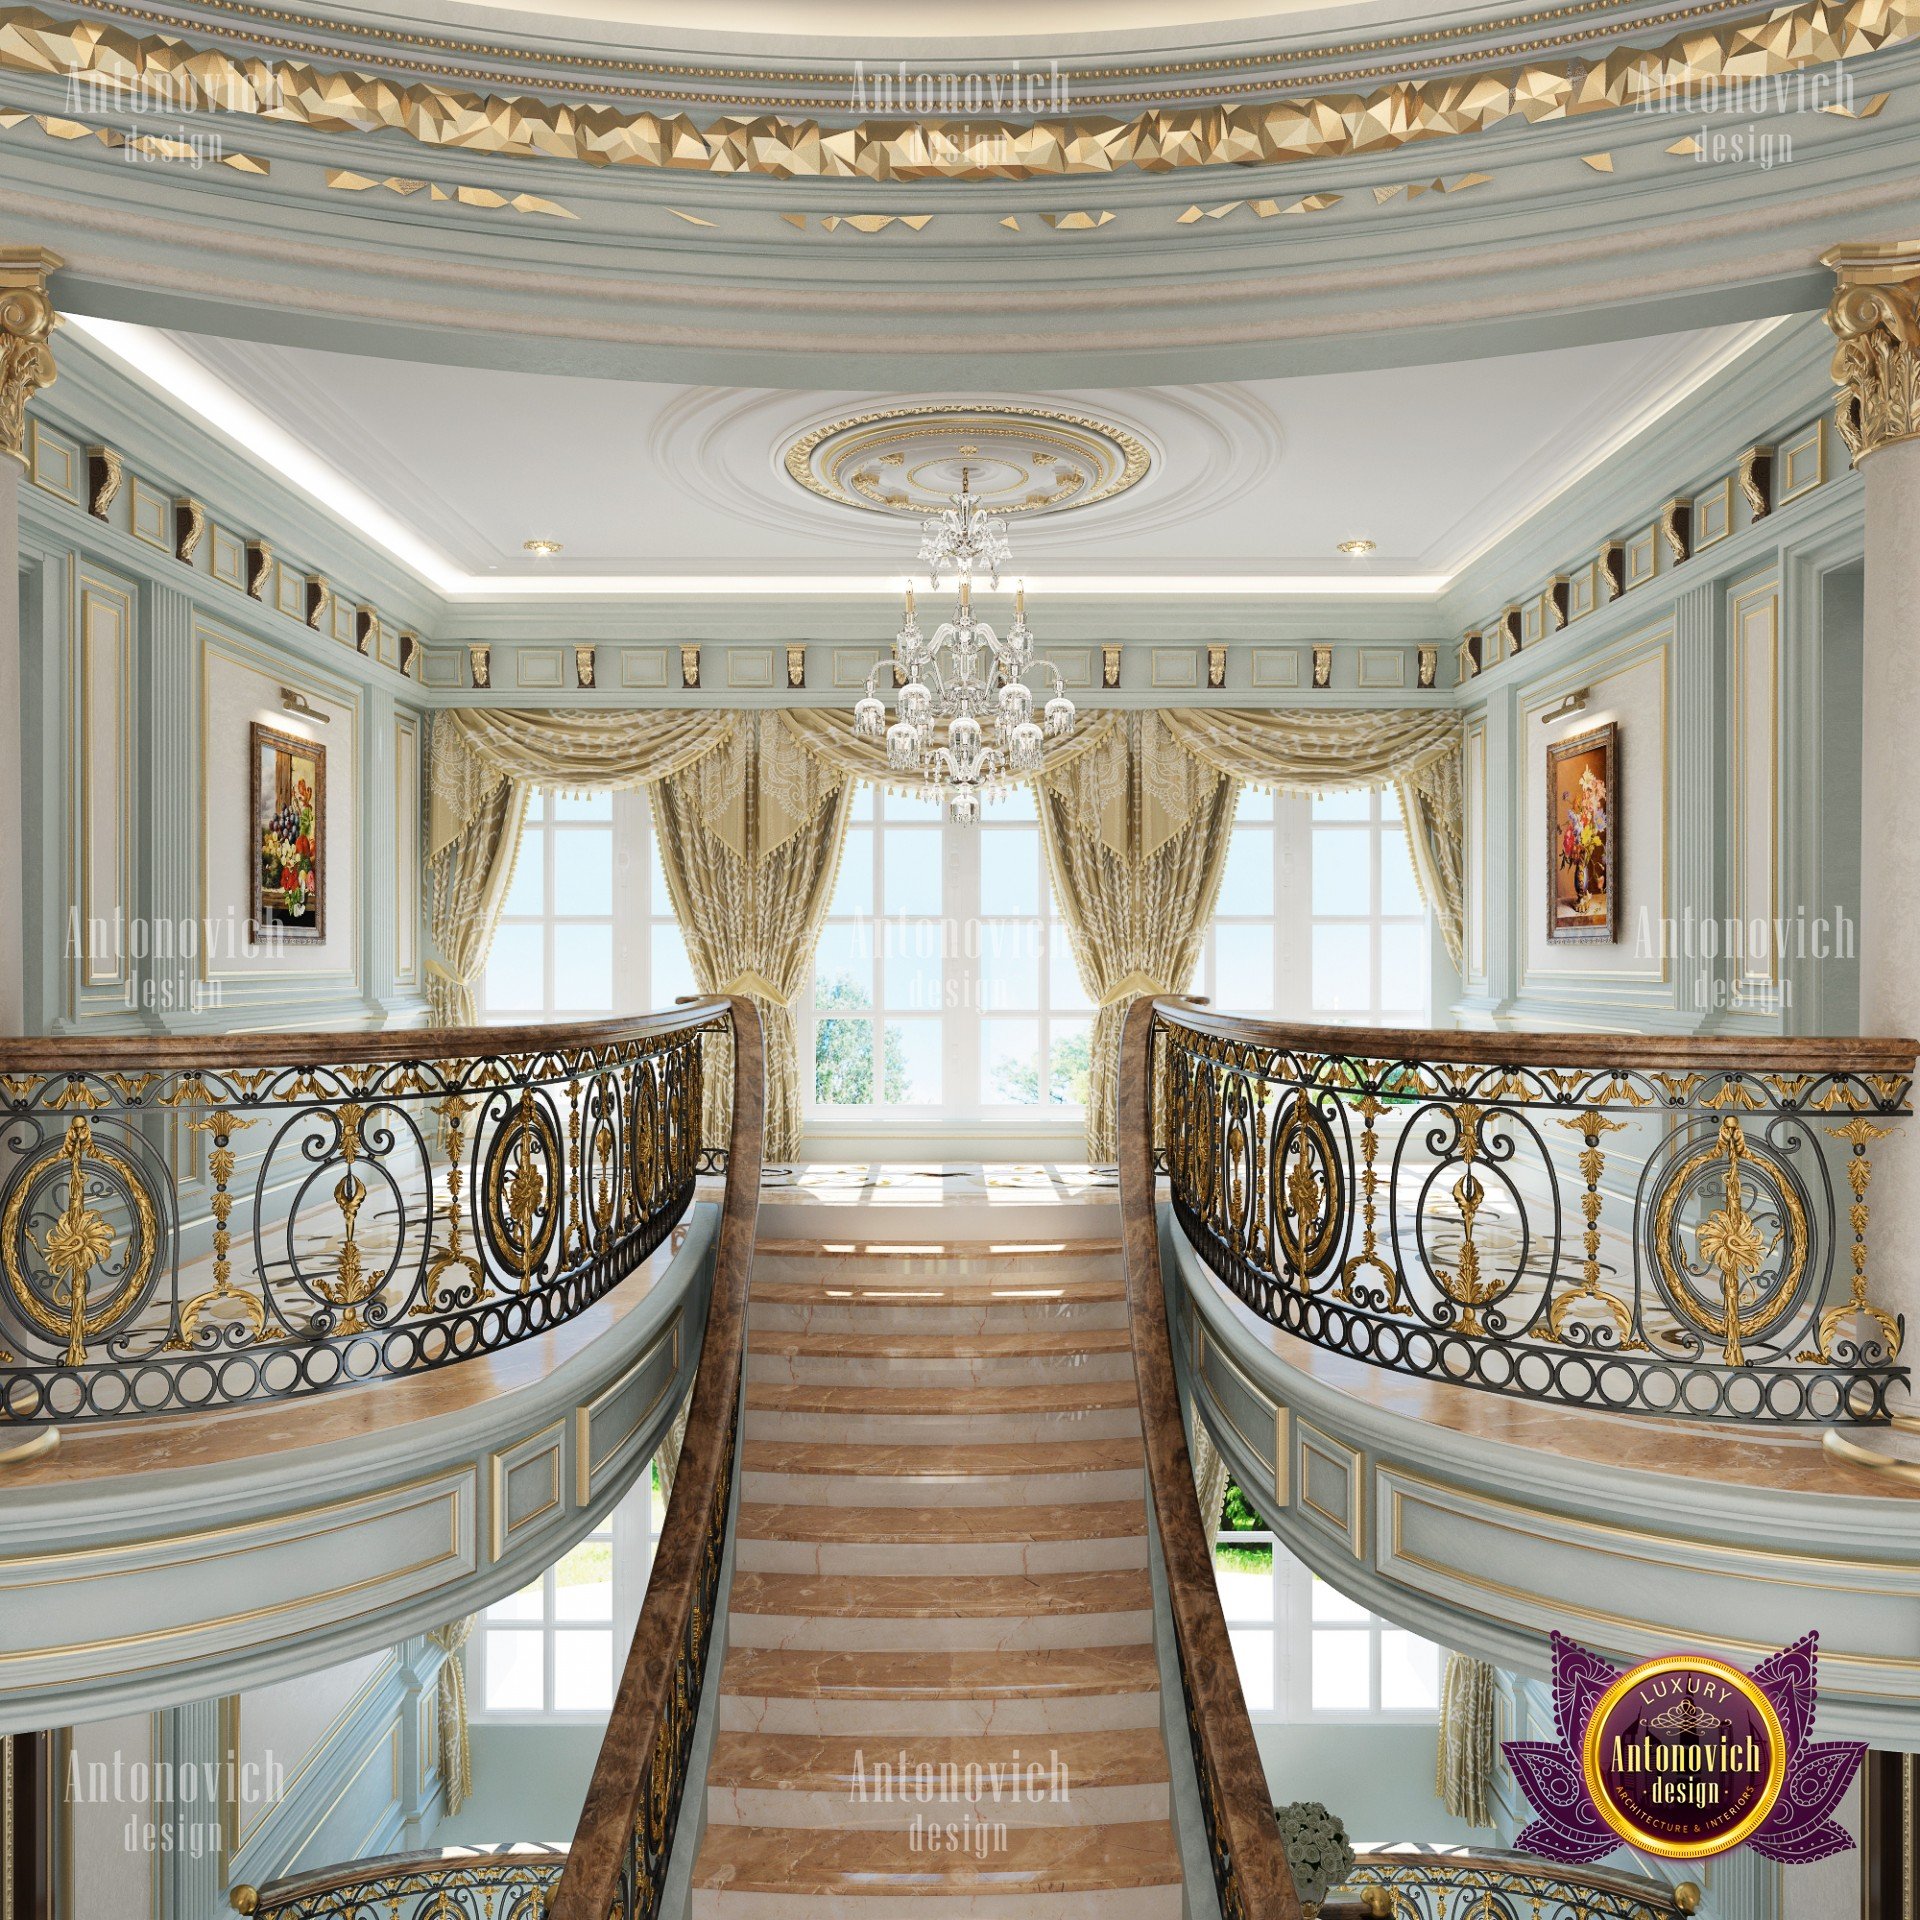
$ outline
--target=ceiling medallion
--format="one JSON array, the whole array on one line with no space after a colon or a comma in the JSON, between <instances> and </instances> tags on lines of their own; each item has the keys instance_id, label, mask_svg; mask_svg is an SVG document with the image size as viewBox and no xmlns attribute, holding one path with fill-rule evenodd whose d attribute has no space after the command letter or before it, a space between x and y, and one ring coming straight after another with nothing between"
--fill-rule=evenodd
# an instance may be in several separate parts
<instances>
[{"instance_id":1,"label":"ceiling medallion","mask_svg":"<svg viewBox=\"0 0 1920 1920\"><path fill-rule=\"evenodd\" d=\"M1136 436L1109 422L1062 410L1008 404L955 402L877 409L838 418L809 429L788 447L782 461L790 479L820 497L848 507L920 519L945 511L964 486L983 507L1000 516L1033 515L1082 507L1115 497L1139 483L1151 465L1150 451Z\"/></svg>"}]
</instances>

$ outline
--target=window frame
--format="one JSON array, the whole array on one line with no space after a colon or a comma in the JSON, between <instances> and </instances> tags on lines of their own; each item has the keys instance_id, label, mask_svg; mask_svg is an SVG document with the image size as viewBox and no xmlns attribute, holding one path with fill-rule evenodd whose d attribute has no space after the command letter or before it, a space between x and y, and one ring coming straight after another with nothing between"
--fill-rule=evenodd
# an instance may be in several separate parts
<instances>
[{"instance_id":1,"label":"window frame","mask_svg":"<svg viewBox=\"0 0 1920 1920\"><path fill-rule=\"evenodd\" d=\"M607 1720L641 1612L667 1504L656 1486L656 1465L652 1462L597 1524L525 1585L482 1608L464 1654L468 1669L469 1718L476 1724L593 1724ZM554 1705L557 1642L561 1635L583 1632L610 1633L610 1673L607 1707L561 1709ZM489 1708L487 1673L490 1637L490 1633L540 1635L543 1706ZM611 1545L611 1614L590 1619L560 1620L556 1605L558 1568L578 1546L605 1539ZM538 1584L542 1598L539 1619L490 1619L491 1608Z\"/></svg>"},{"instance_id":2,"label":"window frame","mask_svg":"<svg viewBox=\"0 0 1920 1920\"><path fill-rule=\"evenodd\" d=\"M578 790L608 795L611 805L605 819L560 819L555 802L570 795L556 789L536 789L515 855L515 877L530 835L541 842L542 878L540 911L514 914L503 909L495 933L530 926L542 929L542 1005L534 1007L496 1005L490 993L491 955L476 993L482 1024L527 1024L595 1020L645 1012L695 988L683 937L661 875L650 807L644 790ZM610 929L611 1005L590 1009L555 1007L555 944L567 929L601 925ZM558 839L584 831L610 834L612 890L605 913L560 915L554 911ZM662 926L671 930L674 947L665 966L656 965L656 935ZM664 978L656 990L656 973Z\"/></svg>"},{"instance_id":3,"label":"window frame","mask_svg":"<svg viewBox=\"0 0 1920 1920\"><path fill-rule=\"evenodd\" d=\"M1391 788L1341 790L1368 796L1365 817L1349 820L1316 816L1316 802L1305 795L1270 795L1243 787L1231 833L1253 843L1265 836L1272 904L1269 912L1238 912L1226 880L1205 934L1190 989L1224 1011L1251 1013L1305 1023L1420 1027L1431 1023L1433 916L1423 902L1414 913L1387 913L1383 901L1383 858L1387 835L1406 833L1397 811L1387 814ZM1370 930L1368 993L1364 1008L1331 1008L1315 1002L1313 972L1314 931L1317 927L1364 925ZM1365 841L1367 868L1367 911L1355 915L1316 911L1313 888L1316 833L1322 829ZM1270 1005L1248 1007L1222 993L1219 933L1224 929L1265 926L1272 928ZM1407 1009L1382 1007L1384 930L1417 925L1421 932L1420 1003Z\"/></svg>"},{"instance_id":4,"label":"window frame","mask_svg":"<svg viewBox=\"0 0 1920 1920\"><path fill-rule=\"evenodd\" d=\"M1036 807L1026 786L985 806L980 822L959 828L921 801L864 782L813 966L795 1008L803 1076L803 1111L809 1127L856 1129L879 1124L946 1129L1005 1125L1076 1128L1086 1119L1082 1103L1053 1098L1054 1042L1083 1027L1090 1033L1094 1014L1052 892ZM885 1032L890 1022L939 1022L940 1099L929 1102L822 1102L815 1070L821 1021L838 1018L869 1021L873 1086L885 1090ZM890 833L937 845L942 894L938 915L891 913L885 883ZM1037 1098L1032 1102L993 1100L987 1051L996 1018L1034 1022ZM1034 911L983 912L983 871L997 839L1030 834L1037 885ZM1037 1004L1030 1008L986 1005L988 943L998 929L1032 929L1031 961L1037 983ZM925 927L937 928L941 970L938 1008L889 1004L887 955ZM822 954L837 933L851 932L872 980L867 1007L821 1008L817 996ZM847 861L870 861L869 908L837 912Z\"/></svg>"},{"instance_id":5,"label":"window frame","mask_svg":"<svg viewBox=\"0 0 1920 1920\"><path fill-rule=\"evenodd\" d=\"M1435 1704L1432 1708L1387 1708L1381 1705L1383 1636L1391 1632L1413 1632L1367 1609L1354 1621L1316 1620L1313 1615L1313 1571L1268 1529L1237 1530L1216 1528L1215 1545L1271 1547L1271 1618L1235 1617L1222 1593L1222 1610L1230 1636L1265 1631L1271 1634L1275 1705L1266 1709L1248 1704L1249 1717L1257 1724L1376 1724L1435 1725L1440 1717L1439 1694L1445 1649L1427 1640L1436 1651ZM1316 1708L1313 1703L1314 1637L1321 1634L1365 1635L1368 1642L1368 1706L1348 1708Z\"/></svg>"}]
</instances>

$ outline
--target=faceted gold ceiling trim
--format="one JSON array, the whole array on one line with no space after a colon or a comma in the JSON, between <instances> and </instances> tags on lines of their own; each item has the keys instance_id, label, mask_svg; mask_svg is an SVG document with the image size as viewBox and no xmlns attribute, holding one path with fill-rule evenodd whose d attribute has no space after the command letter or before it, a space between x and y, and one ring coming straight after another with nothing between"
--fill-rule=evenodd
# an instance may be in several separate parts
<instances>
[{"instance_id":1,"label":"faceted gold ceiling trim","mask_svg":"<svg viewBox=\"0 0 1920 1920\"><path fill-rule=\"evenodd\" d=\"M326 169L325 176L327 188L357 193L380 188L406 198L424 191L431 202L449 202L486 209L538 213L565 219L578 219L576 215L555 201L526 193L507 195L490 188L462 185L445 185L420 179L393 176L373 178L344 169Z\"/></svg>"},{"instance_id":2,"label":"faceted gold ceiling trim","mask_svg":"<svg viewBox=\"0 0 1920 1920\"><path fill-rule=\"evenodd\" d=\"M1088 113L1032 122L867 120L844 128L766 113L727 114L701 125L687 116L416 84L286 60L240 58L172 36L137 36L96 21L58 20L32 7L0 8L0 68L52 76L91 75L165 83L184 99L337 133L403 132L428 145L496 154L782 178L1003 180L1224 164L1257 165L1390 151L1417 141L1487 129L1516 119L1532 123L1618 109L1648 94L1731 77L1752 78L1869 54L1913 38L1920 27L1920 0L1804 0L1759 17L1686 31L1655 47L1618 46L1596 61L1573 56L1381 86L1366 94L1327 92L1257 104L1150 109L1128 118Z\"/></svg>"},{"instance_id":3,"label":"faceted gold ceiling trim","mask_svg":"<svg viewBox=\"0 0 1920 1920\"><path fill-rule=\"evenodd\" d=\"M95 139L110 150L126 152L146 160L224 165L234 171L257 176L270 174L270 162L242 153L225 151L220 142L203 137L198 141L151 134L131 134L113 127L96 127L73 119L0 107L0 132L8 132L30 121L51 139L67 141Z\"/></svg>"},{"instance_id":4,"label":"faceted gold ceiling trim","mask_svg":"<svg viewBox=\"0 0 1920 1920\"><path fill-rule=\"evenodd\" d=\"M1275 198L1233 200L1212 206L1191 205L1176 217L1176 224L1191 225L1205 219L1217 221L1244 207L1263 220L1282 214L1303 214L1324 211L1339 203L1343 195L1331 193L1317 193L1300 198L1284 206Z\"/></svg>"},{"instance_id":5,"label":"faceted gold ceiling trim","mask_svg":"<svg viewBox=\"0 0 1920 1920\"><path fill-rule=\"evenodd\" d=\"M959 488L958 465L968 464L972 489L996 514L1028 514L1077 508L1113 498L1138 484L1152 464L1149 449L1135 435L1109 421L1065 410L1004 403L944 402L873 409L819 423L791 442L781 460L788 477L806 490L835 504L914 517L941 510Z\"/></svg>"}]
</instances>

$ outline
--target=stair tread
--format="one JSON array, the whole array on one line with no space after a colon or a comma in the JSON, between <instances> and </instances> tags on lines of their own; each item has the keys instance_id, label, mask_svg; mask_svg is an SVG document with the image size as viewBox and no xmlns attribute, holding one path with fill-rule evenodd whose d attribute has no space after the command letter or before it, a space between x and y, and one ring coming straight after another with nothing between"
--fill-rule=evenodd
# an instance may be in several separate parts
<instances>
[{"instance_id":1,"label":"stair tread","mask_svg":"<svg viewBox=\"0 0 1920 1920\"><path fill-rule=\"evenodd\" d=\"M904 1332L859 1333L750 1329L749 1352L846 1358L977 1359L1042 1356L1071 1356L1099 1352L1131 1351L1130 1330L1124 1328L1032 1329L999 1333L933 1334Z\"/></svg>"},{"instance_id":2,"label":"stair tread","mask_svg":"<svg viewBox=\"0 0 1920 1920\"><path fill-rule=\"evenodd\" d=\"M894 1307L1015 1307L1110 1303L1126 1299L1125 1283L1120 1277L1049 1279L1040 1274L989 1280L979 1278L942 1283L928 1275L925 1284L916 1284L917 1275L826 1278L803 1281L754 1278L749 1299L756 1304Z\"/></svg>"},{"instance_id":3,"label":"stair tread","mask_svg":"<svg viewBox=\"0 0 1920 1920\"><path fill-rule=\"evenodd\" d=\"M976 1386L947 1387L748 1382L746 1407L758 1411L863 1414L883 1414L910 1418L915 1415L988 1415L998 1413L1071 1413L1131 1408L1137 1404L1137 1388L1132 1380L1076 1381L998 1387Z\"/></svg>"},{"instance_id":4,"label":"stair tread","mask_svg":"<svg viewBox=\"0 0 1920 1920\"><path fill-rule=\"evenodd\" d=\"M1092 1786L1167 1782L1171 1771L1161 1731L1153 1727L1027 1735L880 1735L766 1734L724 1729L717 1735L707 1775L708 1785L769 1787L797 1791L844 1791L878 1765L899 1767L902 1752L913 1767L965 1769L975 1765L991 1780L988 1768L1058 1763L1065 1769L1070 1791Z\"/></svg>"},{"instance_id":5,"label":"stair tread","mask_svg":"<svg viewBox=\"0 0 1920 1920\"><path fill-rule=\"evenodd\" d=\"M905 1830L708 1826L694 1871L696 1886L800 1894L818 1892L842 1897L983 1892L1005 1897L1175 1884L1181 1878L1179 1854L1170 1823L1162 1821L1098 1826L1008 1828L984 1860L960 1851L929 1852Z\"/></svg>"},{"instance_id":6,"label":"stair tread","mask_svg":"<svg viewBox=\"0 0 1920 1920\"><path fill-rule=\"evenodd\" d=\"M913 1575L849 1578L843 1575L741 1571L734 1575L729 1605L733 1613L801 1617L950 1619L1047 1616L1145 1611L1152 1607L1151 1579L1144 1568L1023 1574Z\"/></svg>"},{"instance_id":7,"label":"stair tread","mask_svg":"<svg viewBox=\"0 0 1920 1920\"><path fill-rule=\"evenodd\" d=\"M1124 1244L1118 1239L1003 1240L919 1239L904 1235L891 1239L760 1237L755 1244L755 1256L814 1257L829 1262L863 1259L898 1263L911 1260L990 1259L998 1262L1041 1263L1054 1259L1121 1255Z\"/></svg>"},{"instance_id":8,"label":"stair tread","mask_svg":"<svg viewBox=\"0 0 1920 1920\"><path fill-rule=\"evenodd\" d=\"M968 1508L949 1505L869 1507L742 1502L736 1529L740 1538L835 1543L874 1543L933 1544L1047 1541L1140 1536L1147 1532L1144 1497L1134 1500L1059 1506L1009 1505Z\"/></svg>"},{"instance_id":9,"label":"stair tread","mask_svg":"<svg viewBox=\"0 0 1920 1920\"><path fill-rule=\"evenodd\" d=\"M839 1699L950 1699L991 1701L1136 1694L1159 1691L1159 1668L1152 1646L1124 1644L1092 1648L993 1650L871 1651L729 1647L723 1662L721 1692L736 1696Z\"/></svg>"},{"instance_id":10,"label":"stair tread","mask_svg":"<svg viewBox=\"0 0 1920 1920\"><path fill-rule=\"evenodd\" d=\"M801 1475L848 1475L895 1478L977 1478L1042 1474L1067 1475L1144 1467L1144 1443L1138 1435L1106 1439L1078 1441L1043 1441L981 1445L963 1443L891 1445L747 1439L742 1448L742 1464L747 1472Z\"/></svg>"}]
</instances>

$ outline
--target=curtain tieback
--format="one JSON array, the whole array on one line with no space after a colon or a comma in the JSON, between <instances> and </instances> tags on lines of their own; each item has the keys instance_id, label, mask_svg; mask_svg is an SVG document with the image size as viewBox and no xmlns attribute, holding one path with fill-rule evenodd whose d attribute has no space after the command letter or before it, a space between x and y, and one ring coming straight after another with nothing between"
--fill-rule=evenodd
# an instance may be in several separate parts
<instances>
[{"instance_id":1,"label":"curtain tieback","mask_svg":"<svg viewBox=\"0 0 1920 1920\"><path fill-rule=\"evenodd\" d=\"M1175 991L1143 970L1137 969L1128 973L1104 995L1099 1004L1102 1010L1139 997L1167 995Z\"/></svg>"},{"instance_id":2,"label":"curtain tieback","mask_svg":"<svg viewBox=\"0 0 1920 1920\"><path fill-rule=\"evenodd\" d=\"M718 995L742 995L785 1008L791 1004L789 998L755 969L749 968L743 970L732 979L715 990Z\"/></svg>"}]
</instances>

